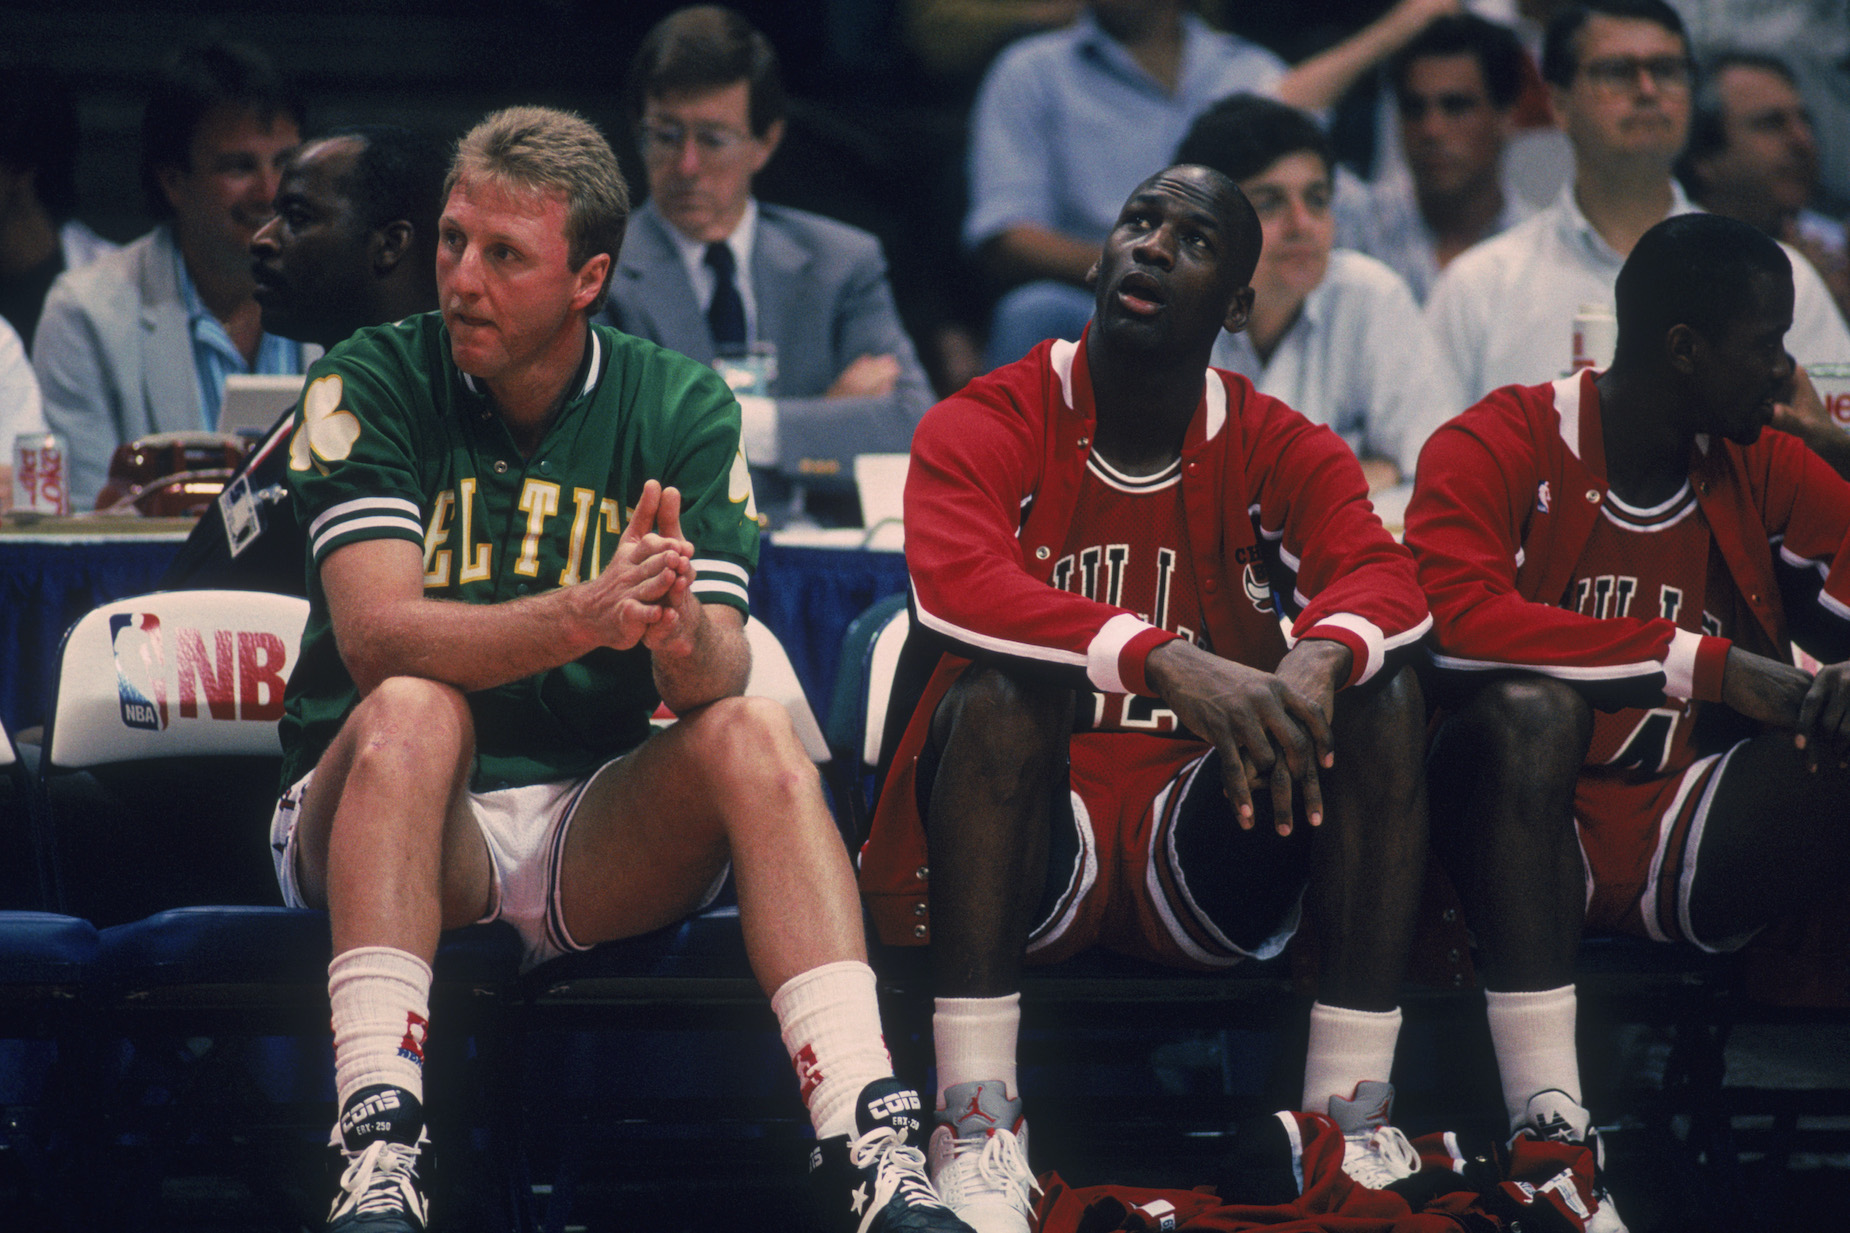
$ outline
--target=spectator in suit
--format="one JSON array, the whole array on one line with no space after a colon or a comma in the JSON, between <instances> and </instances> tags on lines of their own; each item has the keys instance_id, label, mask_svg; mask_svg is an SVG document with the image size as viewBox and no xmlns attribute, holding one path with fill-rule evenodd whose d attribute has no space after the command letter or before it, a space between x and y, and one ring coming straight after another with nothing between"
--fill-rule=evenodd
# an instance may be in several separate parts
<instances>
[{"instance_id":1,"label":"spectator in suit","mask_svg":"<svg viewBox=\"0 0 1850 1233\"><path fill-rule=\"evenodd\" d=\"M1336 243L1384 261L1405 279L1415 296L1423 300L1442 268L1463 250L1524 220L1533 210L1505 177L1504 153L1514 131L1515 110L1523 89L1525 53L1512 30L1474 15L1460 15L1436 21L1394 58L1389 71L1398 114L1398 133L1408 175L1385 177L1354 193L1336 193Z\"/></svg>"},{"instance_id":2,"label":"spectator in suit","mask_svg":"<svg viewBox=\"0 0 1850 1233\"><path fill-rule=\"evenodd\" d=\"M265 332L330 350L362 328L394 322L438 307L435 279L437 223L448 159L441 142L392 126L359 126L336 131L302 146L284 168L270 221L259 229L251 244L252 269ZM162 579L161 588L222 587L306 594L305 537L284 488L288 435L294 416L290 405L239 470L248 483L240 490L235 477L226 495L206 510Z\"/></svg>"},{"instance_id":3,"label":"spectator in suit","mask_svg":"<svg viewBox=\"0 0 1850 1233\"><path fill-rule=\"evenodd\" d=\"M1745 221L1802 252L1824 278L1841 310L1850 311L1850 255L1846 251L1846 223L1811 208L1819 189L1819 148L1810 113L1792 69L1780 58L1759 53L1725 52L1710 59L1696 95L1690 141L1678 168L1685 188L1706 209Z\"/></svg>"},{"instance_id":4,"label":"spectator in suit","mask_svg":"<svg viewBox=\"0 0 1850 1233\"><path fill-rule=\"evenodd\" d=\"M751 181L772 157L784 132L784 97L776 54L766 38L735 11L699 5L670 14L646 35L629 73L628 96L646 169L650 200L636 211L609 290L607 317L619 328L707 363L767 343L776 372L761 389L734 383L744 413L743 441L760 509L779 519L805 514L825 522L859 523L852 481L854 456L868 452L903 452L934 395L896 310L879 241L867 233L824 217L757 201Z\"/></svg>"},{"instance_id":5,"label":"spectator in suit","mask_svg":"<svg viewBox=\"0 0 1850 1233\"><path fill-rule=\"evenodd\" d=\"M143 114L141 168L148 210L161 221L151 232L121 250L59 277L49 292L32 351L47 422L70 443L72 503L79 508L94 503L116 446L154 432L213 429L217 423L225 376L230 373L298 373L306 360L301 344L263 332L250 269L249 244L269 216L282 166L299 139L304 110L265 54L245 45L210 41L182 51L165 69Z\"/></svg>"}]
</instances>

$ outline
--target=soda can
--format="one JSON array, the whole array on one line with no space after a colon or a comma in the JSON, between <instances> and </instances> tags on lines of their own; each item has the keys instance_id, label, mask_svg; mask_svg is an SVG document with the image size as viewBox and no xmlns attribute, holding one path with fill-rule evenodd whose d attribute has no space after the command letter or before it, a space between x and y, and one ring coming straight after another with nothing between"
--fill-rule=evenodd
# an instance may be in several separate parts
<instances>
[{"instance_id":1,"label":"soda can","mask_svg":"<svg viewBox=\"0 0 1850 1233\"><path fill-rule=\"evenodd\" d=\"M1572 331L1572 362L1570 371L1575 372L1591 367L1603 370L1610 366L1616 348L1617 324L1614 310L1607 305L1583 304L1574 317Z\"/></svg>"},{"instance_id":2,"label":"soda can","mask_svg":"<svg viewBox=\"0 0 1850 1233\"><path fill-rule=\"evenodd\" d=\"M1850 431L1850 363L1808 364L1806 369L1819 395L1827 414L1840 429Z\"/></svg>"},{"instance_id":3,"label":"soda can","mask_svg":"<svg viewBox=\"0 0 1850 1233\"><path fill-rule=\"evenodd\" d=\"M14 440L12 510L16 513L27 512L48 515L62 515L70 513L68 454L65 440L59 433L18 434Z\"/></svg>"}]
</instances>

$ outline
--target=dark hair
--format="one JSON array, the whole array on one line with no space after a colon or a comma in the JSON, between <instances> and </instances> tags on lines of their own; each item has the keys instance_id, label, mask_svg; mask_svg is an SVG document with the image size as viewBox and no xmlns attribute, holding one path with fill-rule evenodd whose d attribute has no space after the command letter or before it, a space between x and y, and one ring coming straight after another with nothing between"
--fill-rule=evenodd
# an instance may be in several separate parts
<instances>
[{"instance_id":1,"label":"dark hair","mask_svg":"<svg viewBox=\"0 0 1850 1233\"><path fill-rule=\"evenodd\" d=\"M1176 151L1175 161L1202 165L1218 171L1237 183L1259 174L1283 157L1300 152L1316 154L1329 174L1333 167L1333 153L1329 140L1313 117L1284 103L1252 94L1236 94L1215 103L1196 117Z\"/></svg>"},{"instance_id":2,"label":"dark hair","mask_svg":"<svg viewBox=\"0 0 1850 1233\"><path fill-rule=\"evenodd\" d=\"M1651 353L1674 325L1684 324L1711 340L1753 302L1753 282L1764 275L1791 280L1791 263L1779 244L1751 225L1722 215L1693 212L1673 216L1655 225L1640 238L1617 275L1615 294L1618 335L1614 359L1651 363Z\"/></svg>"},{"instance_id":3,"label":"dark hair","mask_svg":"<svg viewBox=\"0 0 1850 1233\"><path fill-rule=\"evenodd\" d=\"M398 220L408 220L415 228L417 244L434 248L437 225L443 205L442 187L450 166L451 152L444 144L428 136L392 125L360 125L338 128L321 136L318 140L356 139L362 144L350 174L340 186L365 228L376 229Z\"/></svg>"},{"instance_id":4,"label":"dark hair","mask_svg":"<svg viewBox=\"0 0 1850 1233\"><path fill-rule=\"evenodd\" d=\"M1688 37L1683 23L1676 10L1663 0L1585 0L1559 11L1549 23L1545 32L1541 71L1545 82L1564 88L1570 87L1578 71L1578 35L1589 19L1598 16L1651 22L1678 36L1688 47Z\"/></svg>"},{"instance_id":5,"label":"dark hair","mask_svg":"<svg viewBox=\"0 0 1850 1233\"><path fill-rule=\"evenodd\" d=\"M141 134L141 177L148 213L157 218L167 218L172 212L159 183L158 170L164 167L190 167L191 143L200 124L212 110L227 107L252 114L266 126L282 115L301 129L305 124L305 111L300 98L285 82L268 55L248 44L215 39L184 48L166 65L144 109Z\"/></svg>"},{"instance_id":6,"label":"dark hair","mask_svg":"<svg viewBox=\"0 0 1850 1233\"><path fill-rule=\"evenodd\" d=\"M75 167L79 128L72 97L63 79L39 66L12 64L0 68L0 163L16 171L34 170L37 198L54 221L63 222L76 212Z\"/></svg>"},{"instance_id":7,"label":"dark hair","mask_svg":"<svg viewBox=\"0 0 1850 1233\"><path fill-rule=\"evenodd\" d=\"M1797 89L1798 82L1792 68L1783 60L1773 55L1727 49L1705 59L1698 89L1694 97L1687 145L1677 164L1678 177L1693 191L1699 178L1694 168L1697 161L1724 150L1728 144L1723 113L1723 102L1719 82L1723 73L1730 68L1748 68L1762 70L1778 76Z\"/></svg>"},{"instance_id":8,"label":"dark hair","mask_svg":"<svg viewBox=\"0 0 1850 1233\"><path fill-rule=\"evenodd\" d=\"M1522 91L1526 54L1512 29L1471 13L1437 19L1393 58L1388 72L1397 94L1403 92L1411 63L1422 58L1468 55L1475 57L1491 103L1500 111L1513 107Z\"/></svg>"},{"instance_id":9,"label":"dark hair","mask_svg":"<svg viewBox=\"0 0 1850 1233\"><path fill-rule=\"evenodd\" d=\"M669 93L702 91L725 87L742 80L749 85L749 122L754 136L761 136L785 115L786 99L776 52L767 38L740 13L722 6L702 5L677 10L656 24L645 36L631 65L626 85L626 101L633 120L641 119L646 101Z\"/></svg>"}]
</instances>

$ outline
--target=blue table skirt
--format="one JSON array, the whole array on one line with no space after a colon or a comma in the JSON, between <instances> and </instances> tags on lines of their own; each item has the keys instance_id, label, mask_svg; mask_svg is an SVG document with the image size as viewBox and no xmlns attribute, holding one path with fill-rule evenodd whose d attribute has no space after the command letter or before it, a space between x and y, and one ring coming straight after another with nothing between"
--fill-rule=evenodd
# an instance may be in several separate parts
<instances>
[{"instance_id":1,"label":"blue table skirt","mask_svg":"<svg viewBox=\"0 0 1850 1233\"><path fill-rule=\"evenodd\" d=\"M152 591L178 549L177 539L140 537L76 542L10 537L0 542L0 716L10 733L44 721L57 652L64 633L82 614L103 603ZM834 684L841 637L852 618L876 600L906 589L904 558L901 552L781 545L763 542L760 565L749 590L754 612L782 641L819 717L825 715Z\"/></svg>"}]
</instances>

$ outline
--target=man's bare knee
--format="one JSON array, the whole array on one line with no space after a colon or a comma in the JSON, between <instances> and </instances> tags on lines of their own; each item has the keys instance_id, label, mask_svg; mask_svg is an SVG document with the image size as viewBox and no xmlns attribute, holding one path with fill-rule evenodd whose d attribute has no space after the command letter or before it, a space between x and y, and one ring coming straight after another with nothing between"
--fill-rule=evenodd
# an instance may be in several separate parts
<instances>
[{"instance_id":1,"label":"man's bare knee","mask_svg":"<svg viewBox=\"0 0 1850 1233\"><path fill-rule=\"evenodd\" d=\"M949 751L955 739L960 760L970 764L970 769L996 776L1020 774L1030 777L1062 763L1073 726L1073 691L1028 681L996 669L972 665L946 695L933 719L934 745Z\"/></svg>"},{"instance_id":2,"label":"man's bare knee","mask_svg":"<svg viewBox=\"0 0 1850 1233\"><path fill-rule=\"evenodd\" d=\"M1592 710L1584 698L1570 686L1552 678L1531 675L1506 677L1483 685L1466 709L1469 720L1497 754L1532 759L1558 749L1570 757L1576 770L1592 734Z\"/></svg>"},{"instance_id":3,"label":"man's bare knee","mask_svg":"<svg viewBox=\"0 0 1850 1233\"><path fill-rule=\"evenodd\" d=\"M459 769L473 753L473 723L465 695L450 685L421 678L400 676L383 681L357 705L345 724L352 739L354 764L403 765L425 779L437 768Z\"/></svg>"},{"instance_id":4,"label":"man's bare knee","mask_svg":"<svg viewBox=\"0 0 1850 1233\"><path fill-rule=\"evenodd\" d=\"M778 702L760 697L744 696L717 700L705 707L693 721L691 752L712 781L729 792L767 804L819 790L820 777L802 744L787 710Z\"/></svg>"}]
</instances>

